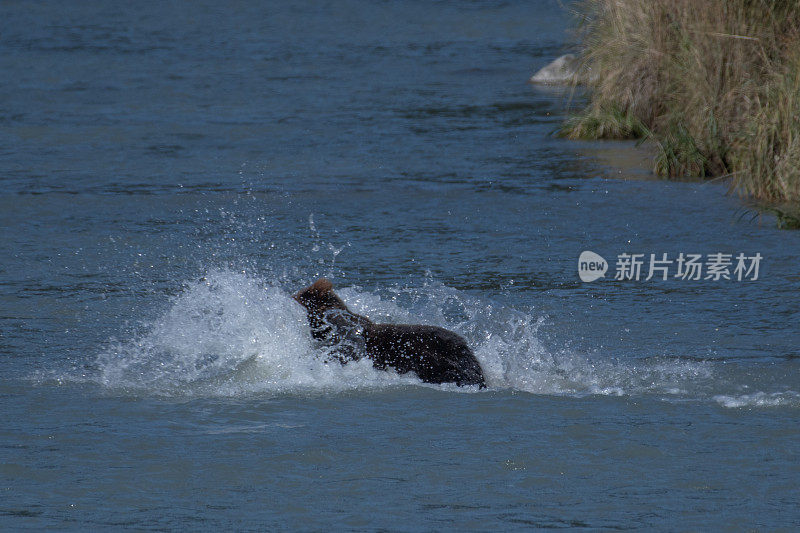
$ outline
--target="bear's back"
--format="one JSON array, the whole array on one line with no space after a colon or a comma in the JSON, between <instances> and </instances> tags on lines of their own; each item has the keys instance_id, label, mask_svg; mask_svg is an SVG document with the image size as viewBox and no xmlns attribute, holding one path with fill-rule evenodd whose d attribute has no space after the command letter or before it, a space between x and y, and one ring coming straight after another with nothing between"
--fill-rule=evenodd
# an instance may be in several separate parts
<instances>
[{"instance_id":1,"label":"bear's back","mask_svg":"<svg viewBox=\"0 0 800 533\"><path fill-rule=\"evenodd\" d=\"M432 383L454 382L458 385L485 385L481 368L471 349L460 335L439 326L394 324L375 324L366 329L366 346L368 354L379 368L392 367L399 373L414 372L425 382Z\"/></svg>"}]
</instances>

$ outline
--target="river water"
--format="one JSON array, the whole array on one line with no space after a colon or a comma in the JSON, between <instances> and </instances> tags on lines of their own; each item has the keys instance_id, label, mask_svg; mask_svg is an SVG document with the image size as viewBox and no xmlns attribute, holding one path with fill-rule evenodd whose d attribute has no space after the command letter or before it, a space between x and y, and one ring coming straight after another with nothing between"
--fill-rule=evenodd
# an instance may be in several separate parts
<instances>
[{"instance_id":1,"label":"river water","mask_svg":"<svg viewBox=\"0 0 800 533\"><path fill-rule=\"evenodd\" d=\"M776 230L774 220L750 210L717 183L664 182L647 178L647 153L628 143L581 143L553 137L572 96L568 90L528 86L529 75L566 49L571 21L565 7L556 1L384 2L40 2L9 0L0 5L0 358L0 527L12 529L209 529L504 530L537 528L794 530L800 522L800 315L798 311L800 233ZM326 364L311 339L302 309L288 297L320 276L330 277L349 307L377 321L436 324L457 331L469 341L487 376L487 390L423 384L413 376L376 371L366 360L343 367ZM609 271L597 281L582 282L577 258L586 249L602 256ZM679 254L701 256L701 280L679 277ZM641 276L620 276L625 254L642 254ZM721 279L707 279L715 253L731 260ZM668 265L667 280L657 269L648 281L651 254ZM738 254L759 272L736 270Z\"/></svg>"}]
</instances>

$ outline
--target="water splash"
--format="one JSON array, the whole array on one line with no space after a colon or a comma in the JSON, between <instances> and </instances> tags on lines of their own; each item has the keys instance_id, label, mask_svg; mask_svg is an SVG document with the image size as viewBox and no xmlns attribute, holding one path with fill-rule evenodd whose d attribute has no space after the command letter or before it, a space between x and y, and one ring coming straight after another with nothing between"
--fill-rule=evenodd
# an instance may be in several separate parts
<instances>
[{"instance_id":1,"label":"water splash","mask_svg":"<svg viewBox=\"0 0 800 533\"><path fill-rule=\"evenodd\" d=\"M313 346L304 310L290 298L290 293L278 286L269 286L242 273L227 271L211 271L201 280L187 284L184 290L170 301L168 310L128 341L110 343L97 358L98 382L111 389L170 395L221 395L226 396L265 391L330 390L377 387L412 381L410 376L398 376L373 370L370 361L361 361L345 366L325 364L320 351Z\"/></svg>"},{"instance_id":2,"label":"water splash","mask_svg":"<svg viewBox=\"0 0 800 533\"><path fill-rule=\"evenodd\" d=\"M367 359L345 365L326 364L324 350L312 342L304 310L289 297L297 286L285 288L239 272L215 269L202 279L186 284L183 291L169 301L165 312L124 341L110 341L96 359L96 381L108 389L146 394L173 395L233 396L251 393L310 393L405 386L426 386L462 392L477 392L477 388L463 388L423 384L416 376L375 370ZM556 350L542 342L542 329L547 327L546 317L480 299L434 281L428 281L421 287L389 287L379 294L354 287L343 287L337 291L353 311L368 316L377 322L437 324L456 331L466 338L484 369L489 390L507 389L535 394L586 396L591 395L654 395L664 399L714 401L726 407L798 405L800 394L791 391L737 395L729 377L721 375L720 364L672 357L608 361L601 354L581 354L566 346Z\"/></svg>"},{"instance_id":3,"label":"water splash","mask_svg":"<svg viewBox=\"0 0 800 533\"><path fill-rule=\"evenodd\" d=\"M792 391L775 392L769 393L759 391L754 393L735 395L717 395L712 398L723 407L734 408L769 407L791 406L796 407L800 407L800 393Z\"/></svg>"}]
</instances>

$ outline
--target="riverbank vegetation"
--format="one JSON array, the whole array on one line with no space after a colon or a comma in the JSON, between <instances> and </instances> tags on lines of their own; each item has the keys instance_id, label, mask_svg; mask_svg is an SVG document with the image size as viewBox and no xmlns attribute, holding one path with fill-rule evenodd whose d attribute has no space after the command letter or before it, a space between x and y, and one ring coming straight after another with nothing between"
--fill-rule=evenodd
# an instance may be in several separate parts
<instances>
[{"instance_id":1,"label":"riverbank vegetation","mask_svg":"<svg viewBox=\"0 0 800 533\"><path fill-rule=\"evenodd\" d=\"M649 138L658 147L654 171L665 177L729 177L734 189L776 209L783 224L792 226L800 209L800 0L578 0L582 24L580 29L581 59L591 91L588 107L564 124L562 134L571 138Z\"/></svg>"}]
</instances>

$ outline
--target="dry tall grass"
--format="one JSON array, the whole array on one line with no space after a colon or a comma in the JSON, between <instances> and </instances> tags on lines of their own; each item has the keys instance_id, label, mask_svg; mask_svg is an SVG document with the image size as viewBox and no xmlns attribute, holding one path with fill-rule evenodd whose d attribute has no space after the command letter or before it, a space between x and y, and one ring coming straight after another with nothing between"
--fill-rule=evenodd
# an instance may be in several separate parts
<instances>
[{"instance_id":1,"label":"dry tall grass","mask_svg":"<svg viewBox=\"0 0 800 533\"><path fill-rule=\"evenodd\" d=\"M598 75L593 83L589 107L565 125L564 135L576 138L630 138L648 136L660 147L655 170L666 177L731 175L736 189L761 200L800 204L800 0L579 0L583 18L581 36L585 66Z\"/></svg>"}]
</instances>

